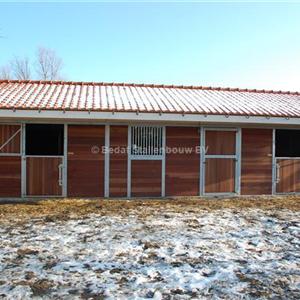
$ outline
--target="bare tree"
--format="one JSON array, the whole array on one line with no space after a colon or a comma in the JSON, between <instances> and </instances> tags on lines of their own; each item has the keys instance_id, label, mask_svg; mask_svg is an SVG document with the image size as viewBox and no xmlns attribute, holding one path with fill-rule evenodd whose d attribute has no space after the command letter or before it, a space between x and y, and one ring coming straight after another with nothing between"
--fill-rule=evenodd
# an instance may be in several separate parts
<instances>
[{"instance_id":1,"label":"bare tree","mask_svg":"<svg viewBox=\"0 0 300 300\"><path fill-rule=\"evenodd\" d=\"M29 58L25 57L21 58L16 56L6 65L0 66L0 79L10 79L27 80L32 79L32 73L31 71L32 67L35 67L35 71L34 78L41 80L62 80L61 70L62 70L63 63L61 58L57 56L55 51L44 47L40 47L37 51L36 56L36 61L34 66L30 64Z\"/></svg>"},{"instance_id":2,"label":"bare tree","mask_svg":"<svg viewBox=\"0 0 300 300\"><path fill-rule=\"evenodd\" d=\"M12 78L12 74L11 69L9 65L5 65L1 67L0 70L0 79L5 80L13 79Z\"/></svg>"},{"instance_id":3,"label":"bare tree","mask_svg":"<svg viewBox=\"0 0 300 300\"><path fill-rule=\"evenodd\" d=\"M55 51L51 49L42 47L39 47L38 50L37 54L36 71L39 78L43 80L57 80L61 79L61 71L63 64L62 59L58 57Z\"/></svg>"},{"instance_id":4,"label":"bare tree","mask_svg":"<svg viewBox=\"0 0 300 300\"><path fill-rule=\"evenodd\" d=\"M13 76L16 79L22 80L26 80L30 79L31 75L29 60L27 57L21 58L15 57L11 62L10 64Z\"/></svg>"}]
</instances>

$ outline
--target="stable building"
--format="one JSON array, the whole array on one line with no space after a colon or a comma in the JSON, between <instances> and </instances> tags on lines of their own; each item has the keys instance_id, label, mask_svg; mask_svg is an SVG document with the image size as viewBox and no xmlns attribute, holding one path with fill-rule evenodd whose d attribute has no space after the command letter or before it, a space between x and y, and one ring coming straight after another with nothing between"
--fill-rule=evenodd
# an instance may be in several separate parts
<instances>
[{"instance_id":1,"label":"stable building","mask_svg":"<svg viewBox=\"0 0 300 300\"><path fill-rule=\"evenodd\" d=\"M300 193L300 94L289 92L205 87L83 82L25 81L1 80L0 85L0 198L48 197L158 197L232 195L262 195Z\"/></svg>"}]
</instances>

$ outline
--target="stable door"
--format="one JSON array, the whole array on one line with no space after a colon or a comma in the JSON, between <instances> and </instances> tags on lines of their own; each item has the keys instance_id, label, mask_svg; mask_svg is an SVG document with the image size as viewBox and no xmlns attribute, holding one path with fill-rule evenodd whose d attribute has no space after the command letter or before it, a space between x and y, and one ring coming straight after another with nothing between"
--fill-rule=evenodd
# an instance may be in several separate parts
<instances>
[{"instance_id":1,"label":"stable door","mask_svg":"<svg viewBox=\"0 0 300 300\"><path fill-rule=\"evenodd\" d=\"M25 160L26 176L24 179L26 182L26 196L30 197L33 196L54 197L59 196L63 196L63 188L65 181L63 174L64 174L64 125L58 124L25 124L25 156L21 159Z\"/></svg>"},{"instance_id":2,"label":"stable door","mask_svg":"<svg viewBox=\"0 0 300 300\"><path fill-rule=\"evenodd\" d=\"M209 129L207 127L204 131L204 137L205 153L203 156L204 183L203 190L204 188L203 194L231 194L236 193L238 188L237 179L238 160L237 151L238 131L235 129Z\"/></svg>"}]
</instances>

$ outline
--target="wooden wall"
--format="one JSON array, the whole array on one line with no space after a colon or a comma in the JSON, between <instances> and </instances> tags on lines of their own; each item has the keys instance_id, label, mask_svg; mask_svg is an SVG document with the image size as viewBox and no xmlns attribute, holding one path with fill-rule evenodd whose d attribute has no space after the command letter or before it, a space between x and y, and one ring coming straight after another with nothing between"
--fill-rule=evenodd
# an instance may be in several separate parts
<instances>
[{"instance_id":1,"label":"wooden wall","mask_svg":"<svg viewBox=\"0 0 300 300\"><path fill-rule=\"evenodd\" d=\"M105 126L87 125L70 125L68 132L68 197L104 197L104 154L101 147L105 145ZM198 127L180 127L166 126L166 147L193 148L192 154L166 153L166 176L165 180L166 196L199 196L200 156L195 150L200 144L200 135ZM271 194L272 190L272 129L248 129L242 129L241 176L241 194L248 195ZM135 160L131 162L131 191L133 197L148 197L161 196L161 179L162 161ZM41 158L35 159L27 157L27 195L61 194L61 187L56 187L56 168L58 161L47 162ZM230 159L206 159L206 178L205 193L234 191L234 162ZM0 157L0 197L21 197L21 158L13 156ZM110 197L127 197L127 153L113 153L110 156ZM233 132L222 132L206 131L206 142L209 146L207 154L232 154L235 143ZM289 192L300 191L298 180L300 173L300 167L298 162L282 161L281 180L277 187L278 192ZM127 126L116 126L110 126L110 145L114 148L120 146L127 147ZM3 143L21 127L17 125L0 125L0 144ZM18 153L20 149L20 136L19 133L7 147L1 152L8 153ZM92 152L96 149L100 149L98 153Z\"/></svg>"},{"instance_id":2,"label":"wooden wall","mask_svg":"<svg viewBox=\"0 0 300 300\"><path fill-rule=\"evenodd\" d=\"M58 184L59 176L59 165L62 164L62 158L54 157L26 157L26 171L27 175L26 182L27 189L26 192L28 196L62 196L62 187Z\"/></svg>"},{"instance_id":3,"label":"wooden wall","mask_svg":"<svg viewBox=\"0 0 300 300\"><path fill-rule=\"evenodd\" d=\"M171 148L175 147L180 148L191 148L192 152L188 154L186 153L181 154L179 153L166 153L166 176L165 180L166 196L195 196L199 195L200 160L200 155L196 151L196 147L200 145L200 135L198 127L166 127L166 146Z\"/></svg>"},{"instance_id":4,"label":"wooden wall","mask_svg":"<svg viewBox=\"0 0 300 300\"><path fill-rule=\"evenodd\" d=\"M242 129L242 149L241 172L241 194L246 195L251 195L272 194L272 129Z\"/></svg>"},{"instance_id":5,"label":"wooden wall","mask_svg":"<svg viewBox=\"0 0 300 300\"><path fill-rule=\"evenodd\" d=\"M21 157L11 156L12 157L6 156L1 156L0 159L0 197L21 197Z\"/></svg>"},{"instance_id":6,"label":"wooden wall","mask_svg":"<svg viewBox=\"0 0 300 300\"><path fill-rule=\"evenodd\" d=\"M2 146L22 127L19 125L12 125L0 124L0 153L8 155L6 156L0 156L0 197L21 197L21 156L9 156L9 154L15 154L20 153L20 138L21 134L20 132L6 145L2 149Z\"/></svg>"},{"instance_id":7,"label":"wooden wall","mask_svg":"<svg viewBox=\"0 0 300 300\"><path fill-rule=\"evenodd\" d=\"M128 144L128 126L110 126L110 148L112 149L112 153L110 155L110 184L109 193L110 197L127 197L127 153L126 149Z\"/></svg>"},{"instance_id":8,"label":"wooden wall","mask_svg":"<svg viewBox=\"0 0 300 300\"><path fill-rule=\"evenodd\" d=\"M70 125L68 128L68 196L73 197L104 197L104 153L102 148L105 144L105 126L79 125Z\"/></svg>"},{"instance_id":9,"label":"wooden wall","mask_svg":"<svg viewBox=\"0 0 300 300\"><path fill-rule=\"evenodd\" d=\"M131 163L131 197L161 197L161 180L162 164L161 160L132 160Z\"/></svg>"}]
</instances>

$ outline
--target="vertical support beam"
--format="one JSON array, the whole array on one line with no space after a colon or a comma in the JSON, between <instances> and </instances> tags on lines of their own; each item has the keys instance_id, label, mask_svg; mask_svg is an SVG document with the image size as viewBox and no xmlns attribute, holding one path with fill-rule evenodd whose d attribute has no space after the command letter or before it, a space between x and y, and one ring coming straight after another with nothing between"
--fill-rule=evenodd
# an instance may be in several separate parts
<instances>
[{"instance_id":1,"label":"vertical support beam","mask_svg":"<svg viewBox=\"0 0 300 300\"><path fill-rule=\"evenodd\" d=\"M164 197L165 197L165 179L166 161L166 126L163 126L162 133L162 147L163 151L162 153L163 157L161 162L162 164L162 168L161 185L161 196Z\"/></svg>"},{"instance_id":2,"label":"vertical support beam","mask_svg":"<svg viewBox=\"0 0 300 300\"><path fill-rule=\"evenodd\" d=\"M127 155L128 159L127 160L127 197L130 198L131 196L131 127L132 126L128 125L128 138Z\"/></svg>"},{"instance_id":3,"label":"vertical support beam","mask_svg":"<svg viewBox=\"0 0 300 300\"><path fill-rule=\"evenodd\" d=\"M105 154L104 152L105 157L105 161L104 184L104 195L105 197L109 197L109 193L110 177L110 136L110 125L105 125Z\"/></svg>"},{"instance_id":4,"label":"vertical support beam","mask_svg":"<svg viewBox=\"0 0 300 300\"><path fill-rule=\"evenodd\" d=\"M200 164L200 168L199 191L200 196L202 196L204 195L205 187L205 150L206 152L205 145L205 131L203 127L200 127Z\"/></svg>"},{"instance_id":5,"label":"vertical support beam","mask_svg":"<svg viewBox=\"0 0 300 300\"><path fill-rule=\"evenodd\" d=\"M25 123L22 123L21 126L21 196L22 198L26 197L26 155L25 157L26 153L26 127Z\"/></svg>"},{"instance_id":6,"label":"vertical support beam","mask_svg":"<svg viewBox=\"0 0 300 300\"><path fill-rule=\"evenodd\" d=\"M239 195L240 195L241 189L241 149L242 145L241 143L242 137L241 132L241 128L239 128L237 129L236 138L236 161L235 180L235 192Z\"/></svg>"},{"instance_id":7,"label":"vertical support beam","mask_svg":"<svg viewBox=\"0 0 300 300\"><path fill-rule=\"evenodd\" d=\"M276 145L276 129L273 129L272 134L272 195L275 195L276 193L276 159L275 155Z\"/></svg>"},{"instance_id":8,"label":"vertical support beam","mask_svg":"<svg viewBox=\"0 0 300 300\"><path fill-rule=\"evenodd\" d=\"M64 148L63 169L63 187L62 189L63 197L67 197L68 194L67 189L67 184L68 184L67 180L68 180L67 176L67 172L68 154L68 125L66 124L64 124Z\"/></svg>"}]
</instances>

